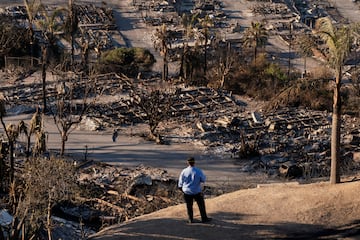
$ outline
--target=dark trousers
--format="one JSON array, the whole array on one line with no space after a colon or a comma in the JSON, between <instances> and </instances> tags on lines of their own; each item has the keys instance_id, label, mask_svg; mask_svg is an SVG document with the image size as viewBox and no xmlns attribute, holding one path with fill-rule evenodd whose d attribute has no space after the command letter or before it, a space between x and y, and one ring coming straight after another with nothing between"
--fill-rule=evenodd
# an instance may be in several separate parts
<instances>
[{"instance_id":1,"label":"dark trousers","mask_svg":"<svg viewBox=\"0 0 360 240\"><path fill-rule=\"evenodd\" d=\"M203 195L203 193L199 193L195 195L192 195L184 194L184 199L186 203L187 209L188 217L190 221L193 221L193 201L194 199L197 203L200 213L202 221L205 221L207 218L207 216L205 207L205 203Z\"/></svg>"}]
</instances>

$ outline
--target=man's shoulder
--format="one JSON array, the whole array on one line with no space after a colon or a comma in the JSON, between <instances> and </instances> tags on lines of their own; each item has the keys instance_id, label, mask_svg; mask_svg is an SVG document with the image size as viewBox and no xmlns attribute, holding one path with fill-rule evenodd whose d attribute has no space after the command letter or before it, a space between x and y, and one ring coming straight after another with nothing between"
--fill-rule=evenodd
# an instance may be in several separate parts
<instances>
[{"instance_id":1,"label":"man's shoulder","mask_svg":"<svg viewBox=\"0 0 360 240\"><path fill-rule=\"evenodd\" d=\"M202 172L201 168L197 167L194 167L194 170Z\"/></svg>"},{"instance_id":2,"label":"man's shoulder","mask_svg":"<svg viewBox=\"0 0 360 240\"><path fill-rule=\"evenodd\" d=\"M189 167L185 167L187 168L182 169L181 174L187 171L189 171Z\"/></svg>"}]
</instances>

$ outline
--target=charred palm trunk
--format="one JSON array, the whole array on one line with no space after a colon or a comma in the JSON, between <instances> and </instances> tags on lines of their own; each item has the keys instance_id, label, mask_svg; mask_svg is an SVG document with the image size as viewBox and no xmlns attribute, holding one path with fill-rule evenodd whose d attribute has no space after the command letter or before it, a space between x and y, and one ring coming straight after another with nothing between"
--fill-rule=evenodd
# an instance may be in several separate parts
<instances>
[{"instance_id":1,"label":"charred palm trunk","mask_svg":"<svg viewBox=\"0 0 360 240\"><path fill-rule=\"evenodd\" d=\"M47 46L42 46L42 89L43 107L43 113L46 113L46 79L47 60Z\"/></svg>"},{"instance_id":2,"label":"charred palm trunk","mask_svg":"<svg viewBox=\"0 0 360 240\"><path fill-rule=\"evenodd\" d=\"M340 92L341 86L341 77L342 69L340 68L336 74L336 81L334 90L333 101L332 125L331 144L331 167L330 184L340 183L340 162L339 164L340 156L340 143L341 121L341 105L342 105Z\"/></svg>"},{"instance_id":3,"label":"charred palm trunk","mask_svg":"<svg viewBox=\"0 0 360 240\"><path fill-rule=\"evenodd\" d=\"M31 63L31 67L33 67L34 49L34 36L33 29L31 25L33 24L31 23L29 23L30 27L30 51Z\"/></svg>"},{"instance_id":4,"label":"charred palm trunk","mask_svg":"<svg viewBox=\"0 0 360 240\"><path fill-rule=\"evenodd\" d=\"M167 81L168 77L168 63L167 54L167 50L165 47L164 51L163 64L163 72L162 77L163 81Z\"/></svg>"},{"instance_id":5,"label":"charred palm trunk","mask_svg":"<svg viewBox=\"0 0 360 240\"><path fill-rule=\"evenodd\" d=\"M75 66L74 65L75 40L75 35L77 26L76 15L73 3L73 0L69 0L69 4L70 14L69 19L70 17L70 28L71 46L71 67Z\"/></svg>"},{"instance_id":6,"label":"charred palm trunk","mask_svg":"<svg viewBox=\"0 0 360 240\"><path fill-rule=\"evenodd\" d=\"M14 174L15 170L14 161L15 163L14 154L14 141L9 139L9 151L10 167L10 176L9 174L10 180L10 182L11 184L14 180Z\"/></svg>"},{"instance_id":7,"label":"charred palm trunk","mask_svg":"<svg viewBox=\"0 0 360 240\"><path fill-rule=\"evenodd\" d=\"M207 69L207 45L208 39L208 35L206 32L205 37L204 52L204 65L203 72L204 70L204 75L206 75Z\"/></svg>"},{"instance_id":8,"label":"charred palm trunk","mask_svg":"<svg viewBox=\"0 0 360 240\"><path fill-rule=\"evenodd\" d=\"M183 43L183 54L182 52L180 63L180 67L179 76L183 78L185 77L184 69L184 65L186 52L187 44Z\"/></svg>"}]
</instances>

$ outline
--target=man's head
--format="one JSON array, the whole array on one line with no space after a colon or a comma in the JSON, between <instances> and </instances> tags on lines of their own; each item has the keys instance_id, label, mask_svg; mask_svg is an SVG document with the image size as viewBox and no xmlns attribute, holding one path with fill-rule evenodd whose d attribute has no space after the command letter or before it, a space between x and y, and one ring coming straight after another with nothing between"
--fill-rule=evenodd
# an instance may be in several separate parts
<instances>
[{"instance_id":1,"label":"man's head","mask_svg":"<svg viewBox=\"0 0 360 240\"><path fill-rule=\"evenodd\" d=\"M195 162L195 159L192 157L191 157L187 159L187 161L190 166L194 166Z\"/></svg>"}]
</instances>

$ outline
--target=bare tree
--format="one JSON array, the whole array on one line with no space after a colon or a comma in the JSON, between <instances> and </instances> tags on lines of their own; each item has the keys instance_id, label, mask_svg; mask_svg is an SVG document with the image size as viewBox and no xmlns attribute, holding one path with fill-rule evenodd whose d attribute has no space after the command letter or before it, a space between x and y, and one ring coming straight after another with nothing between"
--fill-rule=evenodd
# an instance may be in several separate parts
<instances>
[{"instance_id":1,"label":"bare tree","mask_svg":"<svg viewBox=\"0 0 360 240\"><path fill-rule=\"evenodd\" d=\"M171 107L173 104L175 98L176 92L171 90L167 91L161 90L157 88L153 88L149 87L149 88L140 89L138 88L133 91L130 96L133 100L133 104L139 107L144 114L144 119L148 122L150 130L150 138L160 143L162 142L161 138L160 133L157 132L157 128L159 124L167 119L171 116Z\"/></svg>"},{"instance_id":2,"label":"bare tree","mask_svg":"<svg viewBox=\"0 0 360 240\"><path fill-rule=\"evenodd\" d=\"M91 106L95 103L102 92L102 86L96 86L96 77L92 76L89 78L82 79L81 75L75 75L74 77L68 78L63 78L59 79L57 93L52 96L54 100L54 104L51 105L50 110L55 124L61 136L61 148L60 153L63 157L65 149L65 144L71 132L79 125Z\"/></svg>"},{"instance_id":3,"label":"bare tree","mask_svg":"<svg viewBox=\"0 0 360 240\"><path fill-rule=\"evenodd\" d=\"M18 181L11 186L10 197L13 203L13 220L10 239L43 239L45 236L39 236L41 231L38 231L44 226L47 232L47 239L51 240L53 224L51 219L53 206L61 201L70 199L75 190L76 176L74 166L63 159L50 157L51 159L33 158L25 164L21 181Z\"/></svg>"},{"instance_id":4,"label":"bare tree","mask_svg":"<svg viewBox=\"0 0 360 240\"><path fill-rule=\"evenodd\" d=\"M230 42L227 42L225 48L219 46L219 44L216 50L216 56L214 57L213 66L212 70L216 79L216 86L220 88L223 88L225 83L226 77L230 74L239 58L234 49L232 49Z\"/></svg>"}]
</instances>

